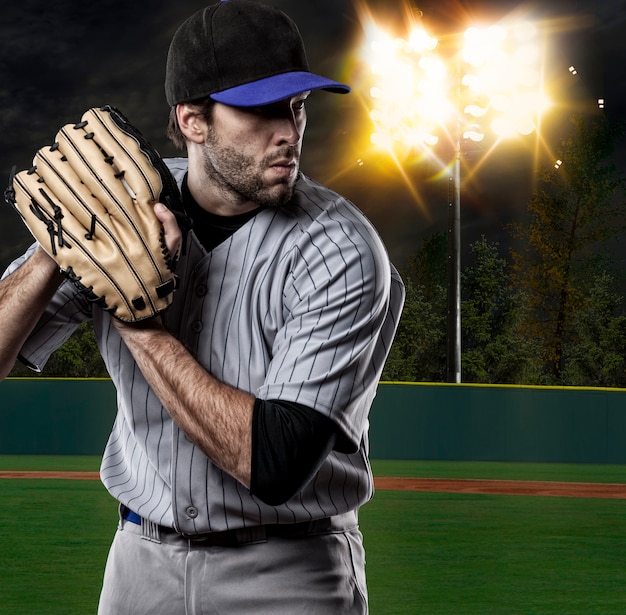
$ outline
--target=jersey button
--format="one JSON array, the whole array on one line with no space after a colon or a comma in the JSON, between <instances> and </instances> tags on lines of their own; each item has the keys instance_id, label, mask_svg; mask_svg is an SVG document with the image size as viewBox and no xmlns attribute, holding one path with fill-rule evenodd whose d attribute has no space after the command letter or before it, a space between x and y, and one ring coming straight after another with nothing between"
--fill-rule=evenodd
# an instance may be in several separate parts
<instances>
[{"instance_id":1,"label":"jersey button","mask_svg":"<svg viewBox=\"0 0 626 615\"><path fill-rule=\"evenodd\" d=\"M195 333L199 333L203 328L203 323L200 321L194 321L191 326L192 331Z\"/></svg>"},{"instance_id":2,"label":"jersey button","mask_svg":"<svg viewBox=\"0 0 626 615\"><path fill-rule=\"evenodd\" d=\"M206 286L201 284L196 287L196 295L199 297L204 297L207 293L207 288Z\"/></svg>"},{"instance_id":3,"label":"jersey button","mask_svg":"<svg viewBox=\"0 0 626 615\"><path fill-rule=\"evenodd\" d=\"M194 506L190 506L186 508L187 516L188 514L189 518L194 519L198 516L198 510Z\"/></svg>"}]
</instances>

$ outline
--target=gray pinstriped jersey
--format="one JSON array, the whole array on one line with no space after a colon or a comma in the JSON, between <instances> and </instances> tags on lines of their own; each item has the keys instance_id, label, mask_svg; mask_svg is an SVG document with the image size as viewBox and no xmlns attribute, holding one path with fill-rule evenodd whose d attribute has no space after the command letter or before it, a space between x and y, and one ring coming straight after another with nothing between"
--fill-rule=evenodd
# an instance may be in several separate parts
<instances>
[{"instance_id":1,"label":"gray pinstriped jersey","mask_svg":"<svg viewBox=\"0 0 626 615\"><path fill-rule=\"evenodd\" d=\"M303 403L332 419L341 430L342 452L333 451L303 491L281 506L268 506L253 496L246 488L211 463L177 428L149 387L106 315L83 300L67 282L62 285L22 351L24 358L42 368L52 351L65 341L79 323L92 318L100 348L117 392L118 414L102 459L101 476L110 494L146 519L192 534L269 523L304 521L355 510L372 496L373 489L368 460L368 415L380 374L397 326L404 296L402 284L374 228L350 202L301 174L291 203L282 209L264 209L208 254L192 234L178 270L182 283L165 318L167 327L208 371L221 381L262 398ZM186 159L167 160L179 182L186 171Z\"/></svg>"}]
</instances>

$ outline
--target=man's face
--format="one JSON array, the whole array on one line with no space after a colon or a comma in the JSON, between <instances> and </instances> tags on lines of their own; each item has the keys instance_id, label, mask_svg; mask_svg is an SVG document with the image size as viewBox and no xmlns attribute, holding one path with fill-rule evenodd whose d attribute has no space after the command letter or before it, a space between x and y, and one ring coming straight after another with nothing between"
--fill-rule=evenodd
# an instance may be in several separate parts
<instances>
[{"instance_id":1,"label":"man's face","mask_svg":"<svg viewBox=\"0 0 626 615\"><path fill-rule=\"evenodd\" d=\"M306 124L306 114L304 103L307 93L270 105L253 108L238 108L215 103L203 152L204 172L223 198L234 204L248 205L252 202L262 206L279 207L290 201L298 172L303 136Z\"/></svg>"}]
</instances>

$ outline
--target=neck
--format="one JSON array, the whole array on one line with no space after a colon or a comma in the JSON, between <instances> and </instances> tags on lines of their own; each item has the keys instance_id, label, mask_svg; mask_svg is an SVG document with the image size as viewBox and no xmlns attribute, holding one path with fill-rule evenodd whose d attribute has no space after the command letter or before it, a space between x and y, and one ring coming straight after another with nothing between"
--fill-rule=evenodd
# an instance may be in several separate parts
<instances>
[{"instance_id":1,"label":"neck","mask_svg":"<svg viewBox=\"0 0 626 615\"><path fill-rule=\"evenodd\" d=\"M221 216L233 216L247 213L258 208L260 204L238 197L232 191L228 191L207 175L201 160L190 155L187 182L188 189L191 195L200 207L210 213Z\"/></svg>"}]
</instances>

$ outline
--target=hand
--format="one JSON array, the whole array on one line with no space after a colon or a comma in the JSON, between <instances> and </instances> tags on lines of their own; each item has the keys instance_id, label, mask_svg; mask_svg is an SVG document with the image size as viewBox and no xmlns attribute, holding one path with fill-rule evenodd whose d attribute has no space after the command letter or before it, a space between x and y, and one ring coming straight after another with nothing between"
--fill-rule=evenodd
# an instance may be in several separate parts
<instances>
[{"instance_id":1,"label":"hand","mask_svg":"<svg viewBox=\"0 0 626 615\"><path fill-rule=\"evenodd\" d=\"M161 203L154 204L154 211L156 216L163 226L166 245L171 254L174 264L178 259L182 244L182 233L179 227L175 216L166 206ZM112 319L113 324L119 332L136 330L163 330L163 323L160 314L152 318L136 322L131 325L122 322L116 319Z\"/></svg>"},{"instance_id":2,"label":"hand","mask_svg":"<svg viewBox=\"0 0 626 615\"><path fill-rule=\"evenodd\" d=\"M182 233L179 227L175 216L166 206L161 203L157 203L154 207L155 214L163 226L165 234L165 242L172 256L174 263L178 260L182 244Z\"/></svg>"}]
</instances>

